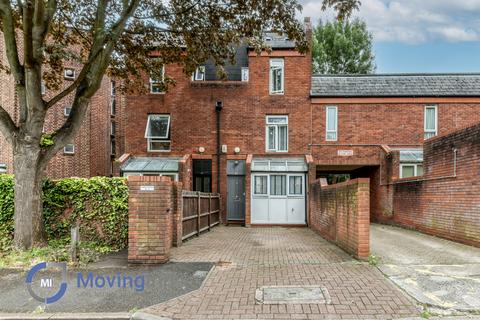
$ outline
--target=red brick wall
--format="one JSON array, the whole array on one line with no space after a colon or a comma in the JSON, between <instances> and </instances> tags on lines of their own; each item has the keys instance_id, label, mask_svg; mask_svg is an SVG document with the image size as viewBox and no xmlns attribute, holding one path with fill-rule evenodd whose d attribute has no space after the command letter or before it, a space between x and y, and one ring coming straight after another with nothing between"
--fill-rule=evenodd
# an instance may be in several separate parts
<instances>
[{"instance_id":1,"label":"red brick wall","mask_svg":"<svg viewBox=\"0 0 480 320\"><path fill-rule=\"evenodd\" d=\"M129 197L129 236L128 261L135 263L164 263L168 261L175 234L175 241L178 242L178 236L174 231L178 226L178 208L177 197L181 190L181 186L175 186L171 179L166 177L146 177L134 176L128 177ZM142 191L140 186L153 186L154 191Z\"/></svg>"},{"instance_id":2,"label":"red brick wall","mask_svg":"<svg viewBox=\"0 0 480 320\"><path fill-rule=\"evenodd\" d=\"M321 179L316 181L310 185L310 227L326 239L335 243L347 252L360 259L367 259L369 255L369 235L370 217L369 178L361 178L338 184L326 186L321 184Z\"/></svg>"},{"instance_id":3,"label":"red brick wall","mask_svg":"<svg viewBox=\"0 0 480 320\"><path fill-rule=\"evenodd\" d=\"M424 160L425 176L421 178L426 180L414 181L417 179L401 179L394 182L393 213L393 222L400 225L413 228L429 234L480 247L480 186L478 178L480 173L480 124L445 136L434 138L426 141L424 148ZM453 149L457 149L457 158L456 177L451 177L454 173L454 153Z\"/></svg>"},{"instance_id":4,"label":"red brick wall","mask_svg":"<svg viewBox=\"0 0 480 320\"><path fill-rule=\"evenodd\" d=\"M87 177L96 176L111 176L110 137L110 80L105 76L98 91L93 97L88 112L80 130L73 142L75 146L75 155L64 155L62 150L52 159L47 168L47 176L54 179L71 176ZM18 107L15 92L13 77L0 71L0 105L12 115L14 121L18 121ZM64 108L71 105L73 98L73 93L59 102L48 111L45 123L45 131L50 133L62 126L66 118L64 114ZM9 173L13 173L13 156L11 147L0 133L0 163L7 163ZM5 55L3 34L0 33L0 64L9 65ZM117 154L123 154L122 137L119 137L117 145ZM79 64L66 63L66 67L75 68L78 76L81 67ZM44 99L49 101L56 93L47 89ZM117 106L117 121L122 118L122 109ZM62 85L63 89L70 85L72 81L64 80ZM121 135L122 129L116 130Z\"/></svg>"}]
</instances>

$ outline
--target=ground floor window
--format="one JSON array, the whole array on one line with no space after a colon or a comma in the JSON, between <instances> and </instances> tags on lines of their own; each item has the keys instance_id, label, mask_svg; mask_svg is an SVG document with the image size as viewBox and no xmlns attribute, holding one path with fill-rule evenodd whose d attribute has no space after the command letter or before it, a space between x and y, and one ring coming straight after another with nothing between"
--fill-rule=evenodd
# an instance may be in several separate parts
<instances>
[{"instance_id":1,"label":"ground floor window","mask_svg":"<svg viewBox=\"0 0 480 320\"><path fill-rule=\"evenodd\" d=\"M423 174L423 164L401 164L400 167L400 177L402 178L406 178L418 176L422 176Z\"/></svg>"}]
</instances>

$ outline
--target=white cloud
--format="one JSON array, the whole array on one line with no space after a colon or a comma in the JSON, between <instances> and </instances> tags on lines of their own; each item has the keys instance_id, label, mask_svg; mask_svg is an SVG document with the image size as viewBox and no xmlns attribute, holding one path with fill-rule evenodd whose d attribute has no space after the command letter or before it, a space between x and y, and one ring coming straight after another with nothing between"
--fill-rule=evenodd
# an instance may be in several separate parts
<instances>
[{"instance_id":1,"label":"white cloud","mask_svg":"<svg viewBox=\"0 0 480 320\"><path fill-rule=\"evenodd\" d=\"M480 0L362 0L362 5L359 12L354 15L365 20L374 37L377 42L421 43L438 40L451 42L480 41ZM316 22L320 19L331 19L335 16L331 10L326 13L321 11L322 0L300 0L304 7L302 15L312 17Z\"/></svg>"}]
</instances>

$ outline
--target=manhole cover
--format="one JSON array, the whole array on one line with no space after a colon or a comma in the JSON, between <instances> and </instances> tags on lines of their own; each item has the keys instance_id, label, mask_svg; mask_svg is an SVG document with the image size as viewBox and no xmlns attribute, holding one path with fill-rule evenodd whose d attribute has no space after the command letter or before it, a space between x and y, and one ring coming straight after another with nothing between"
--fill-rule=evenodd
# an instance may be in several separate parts
<instances>
[{"instance_id":1,"label":"manhole cover","mask_svg":"<svg viewBox=\"0 0 480 320\"><path fill-rule=\"evenodd\" d=\"M255 296L257 303L264 304L330 304L330 297L328 291L325 287L315 286L265 286L256 290Z\"/></svg>"}]
</instances>

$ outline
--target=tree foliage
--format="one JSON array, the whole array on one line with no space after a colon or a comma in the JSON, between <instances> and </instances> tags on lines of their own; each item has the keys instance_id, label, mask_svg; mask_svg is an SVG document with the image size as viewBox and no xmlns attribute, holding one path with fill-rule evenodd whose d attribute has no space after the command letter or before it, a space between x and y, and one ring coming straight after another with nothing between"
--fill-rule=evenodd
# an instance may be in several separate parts
<instances>
[{"instance_id":1,"label":"tree foliage","mask_svg":"<svg viewBox=\"0 0 480 320\"><path fill-rule=\"evenodd\" d=\"M329 7L333 7L337 13L337 20L342 21L346 20L350 17L353 12L354 11L359 9L361 4L361 1L357 0L323 0L322 10L326 10Z\"/></svg>"},{"instance_id":2,"label":"tree foliage","mask_svg":"<svg viewBox=\"0 0 480 320\"><path fill-rule=\"evenodd\" d=\"M316 27L313 33L313 48L312 52L313 66L314 73L331 74L366 74L374 72L376 68L374 55L372 51L372 36L368 31L365 23L357 19L352 22L348 21L339 21L329 22L325 24L321 23Z\"/></svg>"}]
</instances>

